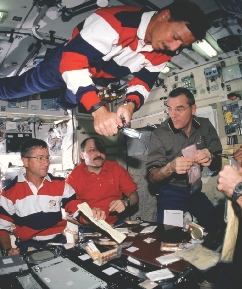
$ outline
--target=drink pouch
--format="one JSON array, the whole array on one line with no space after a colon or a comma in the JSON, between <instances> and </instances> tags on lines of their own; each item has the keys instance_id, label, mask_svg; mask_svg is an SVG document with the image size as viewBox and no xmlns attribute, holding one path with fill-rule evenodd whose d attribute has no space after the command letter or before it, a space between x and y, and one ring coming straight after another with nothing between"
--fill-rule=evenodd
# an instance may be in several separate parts
<instances>
[{"instance_id":1,"label":"drink pouch","mask_svg":"<svg viewBox=\"0 0 242 289\"><path fill-rule=\"evenodd\" d=\"M195 163L194 163L188 171L187 173L188 177L188 182L190 185L190 192L191 194L195 192L199 189L200 189L202 185L201 178L201 169L199 164ZM195 157L197 151L196 146L195 144L192 145L187 147L182 150L182 153L184 157L194 158L194 155Z\"/></svg>"}]
</instances>

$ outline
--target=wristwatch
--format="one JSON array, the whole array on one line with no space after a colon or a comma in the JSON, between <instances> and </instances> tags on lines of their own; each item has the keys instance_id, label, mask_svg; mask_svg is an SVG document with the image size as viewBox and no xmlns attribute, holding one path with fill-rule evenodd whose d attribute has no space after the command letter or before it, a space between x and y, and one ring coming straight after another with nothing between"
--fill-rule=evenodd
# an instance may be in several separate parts
<instances>
[{"instance_id":1,"label":"wristwatch","mask_svg":"<svg viewBox=\"0 0 242 289\"><path fill-rule=\"evenodd\" d=\"M90 114L94 112L100 108L101 107L106 105L106 102L104 101L100 101L102 102L99 102L94 105L89 109L88 113L90 113Z\"/></svg>"},{"instance_id":2,"label":"wristwatch","mask_svg":"<svg viewBox=\"0 0 242 289\"><path fill-rule=\"evenodd\" d=\"M128 197L124 197L126 198L123 198L124 204L125 202L125 207L129 207L130 205L130 199Z\"/></svg>"},{"instance_id":3,"label":"wristwatch","mask_svg":"<svg viewBox=\"0 0 242 289\"><path fill-rule=\"evenodd\" d=\"M241 195L242 197L242 182L239 182L235 187L235 189L234 189L232 197L233 201L237 201L237 200Z\"/></svg>"},{"instance_id":4,"label":"wristwatch","mask_svg":"<svg viewBox=\"0 0 242 289\"><path fill-rule=\"evenodd\" d=\"M138 105L136 101L132 99L126 99L123 104L124 105L126 105L130 102L134 103L135 106L134 111L135 112L139 109Z\"/></svg>"}]
</instances>

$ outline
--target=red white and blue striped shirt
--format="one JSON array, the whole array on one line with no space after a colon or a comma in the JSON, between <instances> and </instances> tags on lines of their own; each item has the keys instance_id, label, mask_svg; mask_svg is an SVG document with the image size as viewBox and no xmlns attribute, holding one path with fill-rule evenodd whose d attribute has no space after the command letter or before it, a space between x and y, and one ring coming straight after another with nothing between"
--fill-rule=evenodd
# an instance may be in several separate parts
<instances>
[{"instance_id":1,"label":"red white and blue striped shirt","mask_svg":"<svg viewBox=\"0 0 242 289\"><path fill-rule=\"evenodd\" d=\"M45 177L42 184L38 189L30 182L25 179L24 173L24 169L21 169L18 176L15 177L2 191L0 195L0 236L8 235L14 224L15 228L13 233L23 241L31 239L40 241L45 240L50 240L59 234L62 233L66 226L66 220L62 219L61 208L64 208L73 214L77 212L77 204L75 200L71 206L72 200L76 199L75 192L71 186L66 183L64 178L55 177L50 174Z\"/></svg>"},{"instance_id":2,"label":"red white and blue striped shirt","mask_svg":"<svg viewBox=\"0 0 242 289\"><path fill-rule=\"evenodd\" d=\"M123 5L99 9L76 27L73 32L72 39L63 47L59 70L68 88L86 108L88 110L95 104L101 101L96 94L95 79L103 79L113 81L131 74L134 76L129 82L126 97L128 99L134 99L140 107L146 100L150 91L154 84L161 70L165 67L166 63L171 57L155 51L150 44L146 44L144 40L147 27L155 11L146 12L139 7Z\"/></svg>"}]
</instances>

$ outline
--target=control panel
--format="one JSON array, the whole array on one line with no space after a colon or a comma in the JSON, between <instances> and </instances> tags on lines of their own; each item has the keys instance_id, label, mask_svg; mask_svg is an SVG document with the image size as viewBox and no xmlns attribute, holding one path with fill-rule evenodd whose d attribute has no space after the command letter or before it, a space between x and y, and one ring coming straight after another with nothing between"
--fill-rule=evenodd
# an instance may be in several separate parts
<instances>
[{"instance_id":1,"label":"control panel","mask_svg":"<svg viewBox=\"0 0 242 289\"><path fill-rule=\"evenodd\" d=\"M10 118L14 115L28 116L32 116L36 115L41 117L42 116L58 118L58 117L62 118L68 116L67 112L56 105L56 97L42 97L38 94L36 95L30 96L19 99L13 99L8 101L0 100L0 114L5 116L8 118Z\"/></svg>"},{"instance_id":2,"label":"control panel","mask_svg":"<svg viewBox=\"0 0 242 289\"><path fill-rule=\"evenodd\" d=\"M206 78L210 80L214 80L219 77L220 77L220 72L219 67L215 64L209 67L205 68L204 69L204 74Z\"/></svg>"}]
</instances>

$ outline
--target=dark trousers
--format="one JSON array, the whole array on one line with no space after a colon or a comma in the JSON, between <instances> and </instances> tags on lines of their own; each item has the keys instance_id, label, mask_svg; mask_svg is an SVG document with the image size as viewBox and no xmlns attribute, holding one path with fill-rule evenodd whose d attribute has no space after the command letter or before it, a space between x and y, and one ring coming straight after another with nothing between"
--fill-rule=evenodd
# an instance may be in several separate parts
<instances>
[{"instance_id":1,"label":"dark trousers","mask_svg":"<svg viewBox=\"0 0 242 289\"><path fill-rule=\"evenodd\" d=\"M65 236L61 234L59 234L54 238L50 240L41 241L33 240L19 241L17 245L18 249L19 247L20 249L21 254L23 254L27 252L29 248L33 248L37 250L43 248L49 243L60 243L65 244L67 241Z\"/></svg>"},{"instance_id":2,"label":"dark trousers","mask_svg":"<svg viewBox=\"0 0 242 289\"><path fill-rule=\"evenodd\" d=\"M56 102L57 106L58 106L64 109L71 109L77 106L83 94L84 94L88 91L95 91L97 87L93 86L80 88L77 94L75 95L67 88L62 76L59 71L59 67L62 55L64 44L63 44L58 47L55 50L47 59L43 60L40 64L24 73L18 76L8 77L4 78L0 78L0 100L8 100L21 98L32 94L39 93L52 90L60 90L58 93L58 97Z\"/></svg>"},{"instance_id":3,"label":"dark trousers","mask_svg":"<svg viewBox=\"0 0 242 289\"><path fill-rule=\"evenodd\" d=\"M218 279L215 285L214 289L238 289L242 288L242 217L240 217L239 224L238 234L236 242L234 254L233 258L233 262L228 264L222 264L224 263L219 264L220 268L220 274Z\"/></svg>"},{"instance_id":4,"label":"dark trousers","mask_svg":"<svg viewBox=\"0 0 242 289\"><path fill-rule=\"evenodd\" d=\"M184 213L187 212L196 217L198 221L198 224L205 228L208 232L214 229L212 220L213 214L213 209L214 209L213 205L204 193L199 190L191 195L190 190L186 187L180 187L168 184L159 187L158 190L159 195L158 198L158 211L157 222L163 224L164 214L164 210L182 210Z\"/></svg>"}]
</instances>

